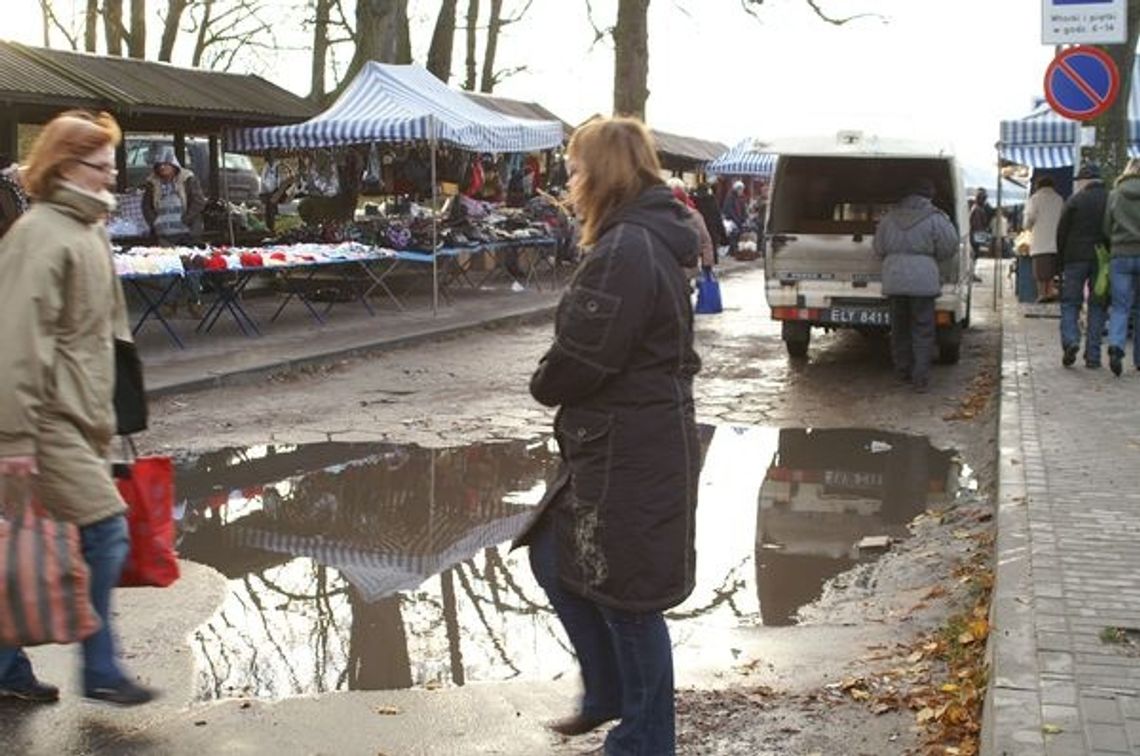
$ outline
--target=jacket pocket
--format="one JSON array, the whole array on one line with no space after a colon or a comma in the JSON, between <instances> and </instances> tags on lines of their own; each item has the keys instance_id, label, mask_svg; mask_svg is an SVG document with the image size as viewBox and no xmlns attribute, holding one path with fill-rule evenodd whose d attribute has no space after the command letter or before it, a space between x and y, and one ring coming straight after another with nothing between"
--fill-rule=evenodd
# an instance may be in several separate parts
<instances>
[{"instance_id":1,"label":"jacket pocket","mask_svg":"<svg viewBox=\"0 0 1140 756\"><path fill-rule=\"evenodd\" d=\"M561 320L558 325L558 339L568 345L586 352L596 352L602 349L618 313L621 302L621 297L602 291L583 287L572 289L567 295L566 305L561 312Z\"/></svg>"},{"instance_id":2,"label":"jacket pocket","mask_svg":"<svg viewBox=\"0 0 1140 756\"><path fill-rule=\"evenodd\" d=\"M575 506L597 506L603 500L608 487L612 456L614 416L602 411L568 407L564 407L559 414L556 425L556 431L571 474L571 481L574 494Z\"/></svg>"}]
</instances>

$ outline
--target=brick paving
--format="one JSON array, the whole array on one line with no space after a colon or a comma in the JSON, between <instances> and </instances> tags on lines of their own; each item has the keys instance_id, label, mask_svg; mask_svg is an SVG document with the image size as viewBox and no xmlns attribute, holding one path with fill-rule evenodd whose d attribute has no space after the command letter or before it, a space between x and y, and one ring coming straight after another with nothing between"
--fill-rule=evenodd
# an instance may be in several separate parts
<instances>
[{"instance_id":1,"label":"brick paving","mask_svg":"<svg viewBox=\"0 0 1140 756\"><path fill-rule=\"evenodd\" d=\"M1106 368L1062 368L1057 307L1018 304L1007 289L1004 302L997 556L991 651L991 682L983 730L983 753L998 756L1029 754L1140 754L1140 406L1140 375L1127 354L1124 375L1117 379ZM1125 632L1124 642L1103 641L1107 628L1137 629L1134 638Z\"/></svg>"}]
</instances>

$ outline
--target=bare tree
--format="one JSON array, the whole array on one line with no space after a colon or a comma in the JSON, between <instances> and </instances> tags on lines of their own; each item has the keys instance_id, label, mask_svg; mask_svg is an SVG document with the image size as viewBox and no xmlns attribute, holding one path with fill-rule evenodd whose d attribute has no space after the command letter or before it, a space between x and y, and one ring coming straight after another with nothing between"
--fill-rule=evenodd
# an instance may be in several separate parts
<instances>
[{"instance_id":1,"label":"bare tree","mask_svg":"<svg viewBox=\"0 0 1140 756\"><path fill-rule=\"evenodd\" d=\"M402 21L407 19L407 0L357 0L356 17L355 52L338 91L370 60L392 63L398 60Z\"/></svg>"},{"instance_id":2,"label":"bare tree","mask_svg":"<svg viewBox=\"0 0 1140 756\"><path fill-rule=\"evenodd\" d=\"M466 76L463 89L474 92L476 84L476 69L477 65L476 54L476 35L479 12L479 0L468 0L468 5L466 17Z\"/></svg>"},{"instance_id":3,"label":"bare tree","mask_svg":"<svg viewBox=\"0 0 1140 756\"><path fill-rule=\"evenodd\" d=\"M146 58L146 0L131 0L131 28L128 37L128 54L131 58L142 59Z\"/></svg>"},{"instance_id":4,"label":"bare tree","mask_svg":"<svg viewBox=\"0 0 1140 756\"><path fill-rule=\"evenodd\" d=\"M1128 94L1135 85L1133 74L1135 51L1140 35L1140 2L1132 0L1127 5L1128 36L1126 44L1108 45L1103 47L1117 65L1120 75L1120 90L1121 94L1104 114L1094 121L1097 131L1096 145L1093 149L1093 157L1100 166L1105 177L1110 181L1122 172L1128 160L1129 132Z\"/></svg>"},{"instance_id":5,"label":"bare tree","mask_svg":"<svg viewBox=\"0 0 1140 756\"><path fill-rule=\"evenodd\" d=\"M74 31L64 24L56 13L51 0L40 0L41 13L43 21L43 37L44 47L51 47L50 35L53 27L63 36L72 50L79 50L79 37Z\"/></svg>"},{"instance_id":6,"label":"bare tree","mask_svg":"<svg viewBox=\"0 0 1140 756\"><path fill-rule=\"evenodd\" d=\"M497 83L505 77L526 69L525 65L502 71L495 71L495 63L498 41L502 28L517 22L523 18L532 4L533 0L527 0L522 8L517 13L505 18L502 13L503 0L491 0L490 18L487 29L487 36L480 87L480 91L484 93L491 93Z\"/></svg>"},{"instance_id":7,"label":"bare tree","mask_svg":"<svg viewBox=\"0 0 1140 756\"><path fill-rule=\"evenodd\" d=\"M403 0L398 3L397 14L397 49L395 62L399 64L411 64L412 56L410 36L410 22L408 12L408 0Z\"/></svg>"},{"instance_id":8,"label":"bare tree","mask_svg":"<svg viewBox=\"0 0 1140 756\"><path fill-rule=\"evenodd\" d=\"M94 53L97 49L97 39L99 12L99 4L98 0L87 0L84 21L84 49L88 52Z\"/></svg>"},{"instance_id":9,"label":"bare tree","mask_svg":"<svg viewBox=\"0 0 1140 756\"><path fill-rule=\"evenodd\" d=\"M326 85L326 66L329 47L329 29L331 0L315 0L315 16L313 34L312 60L311 69L311 87L309 99L318 103L324 97Z\"/></svg>"},{"instance_id":10,"label":"bare tree","mask_svg":"<svg viewBox=\"0 0 1140 756\"><path fill-rule=\"evenodd\" d=\"M278 4L269 0L195 0L195 5L191 9L192 24L190 30L195 33L195 45L191 65L226 71L231 70L239 58L248 53L272 52L277 50L276 37L274 33L275 13L279 12Z\"/></svg>"},{"instance_id":11,"label":"bare tree","mask_svg":"<svg viewBox=\"0 0 1140 756\"><path fill-rule=\"evenodd\" d=\"M158 60L168 62L172 60L173 50L178 37L183 16L190 4L190 0L168 0L166 13L163 22L163 28L158 55Z\"/></svg>"},{"instance_id":12,"label":"bare tree","mask_svg":"<svg viewBox=\"0 0 1140 756\"><path fill-rule=\"evenodd\" d=\"M123 51L123 44L125 37L125 29L123 23L123 0L103 0L103 15L107 54L114 56L121 56Z\"/></svg>"},{"instance_id":13,"label":"bare tree","mask_svg":"<svg viewBox=\"0 0 1140 756\"><path fill-rule=\"evenodd\" d=\"M442 0L439 14L436 21L427 58L427 67L430 72L445 83L450 80L456 22L457 0Z\"/></svg>"}]
</instances>

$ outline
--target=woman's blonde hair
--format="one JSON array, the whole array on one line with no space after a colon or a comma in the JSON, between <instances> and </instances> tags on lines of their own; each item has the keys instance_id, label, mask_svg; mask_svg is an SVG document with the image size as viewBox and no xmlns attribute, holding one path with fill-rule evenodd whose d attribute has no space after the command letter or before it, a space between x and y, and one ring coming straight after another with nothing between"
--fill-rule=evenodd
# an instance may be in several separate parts
<instances>
[{"instance_id":1,"label":"woman's blonde hair","mask_svg":"<svg viewBox=\"0 0 1140 756\"><path fill-rule=\"evenodd\" d=\"M661 185L660 168L652 137L644 124L632 118L618 117L591 121L575 131L567 148L568 158L573 162L577 180L571 190L571 199L576 213L582 222L581 244L593 245L610 217L652 185Z\"/></svg>"},{"instance_id":2,"label":"woman's blonde hair","mask_svg":"<svg viewBox=\"0 0 1140 756\"><path fill-rule=\"evenodd\" d=\"M28 195L35 199L44 199L50 194L61 175L61 169L66 163L84 158L100 148L118 145L122 137L121 129L115 119L106 112L95 113L83 110L71 110L60 114L43 127L31 150L24 174L25 187Z\"/></svg>"}]
</instances>

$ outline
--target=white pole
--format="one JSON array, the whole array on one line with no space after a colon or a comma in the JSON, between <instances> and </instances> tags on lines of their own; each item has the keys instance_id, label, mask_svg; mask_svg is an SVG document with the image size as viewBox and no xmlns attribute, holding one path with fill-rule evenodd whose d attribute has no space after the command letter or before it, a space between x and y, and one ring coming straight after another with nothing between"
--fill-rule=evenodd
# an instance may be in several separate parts
<instances>
[{"instance_id":1,"label":"white pole","mask_svg":"<svg viewBox=\"0 0 1140 756\"><path fill-rule=\"evenodd\" d=\"M431 206L432 230L432 259L433 281L433 316L438 314L438 298L439 294L438 277L438 219L437 215L438 197L437 168L437 144L436 121L434 117L430 120L431 180L432 201Z\"/></svg>"}]
</instances>

